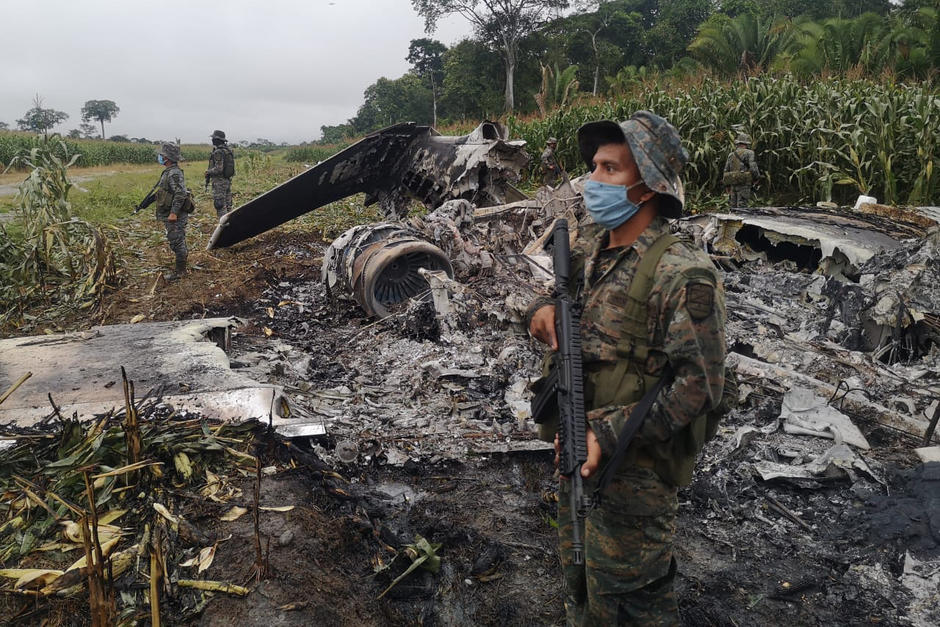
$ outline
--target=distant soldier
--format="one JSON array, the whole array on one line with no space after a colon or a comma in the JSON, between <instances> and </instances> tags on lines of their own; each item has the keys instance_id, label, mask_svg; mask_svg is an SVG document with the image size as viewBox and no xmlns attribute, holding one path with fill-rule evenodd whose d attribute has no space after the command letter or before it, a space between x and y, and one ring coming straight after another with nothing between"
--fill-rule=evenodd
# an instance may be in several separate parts
<instances>
[{"instance_id":1,"label":"distant soldier","mask_svg":"<svg viewBox=\"0 0 940 627\"><path fill-rule=\"evenodd\" d=\"M225 134L222 130L215 130L211 136L212 142L214 147L209 158L209 166L205 174L207 184L211 181L213 198L213 203L219 218L232 210L231 180L235 173L234 155L232 149L228 146Z\"/></svg>"},{"instance_id":2,"label":"distant soldier","mask_svg":"<svg viewBox=\"0 0 940 627\"><path fill-rule=\"evenodd\" d=\"M554 187L557 183L562 174L562 170L555 154L557 146L557 139L553 137L549 137L546 143L546 147L541 156L541 160L543 172L543 177L542 181L544 185Z\"/></svg>"},{"instance_id":3,"label":"distant soldier","mask_svg":"<svg viewBox=\"0 0 940 627\"><path fill-rule=\"evenodd\" d=\"M752 185L758 180L759 172L754 151L750 149L751 140L748 134L742 132L735 138L735 149L727 157L722 181L729 196L731 208L740 207L747 207L750 203L752 191Z\"/></svg>"},{"instance_id":4,"label":"distant soldier","mask_svg":"<svg viewBox=\"0 0 940 627\"><path fill-rule=\"evenodd\" d=\"M189 215L188 208L188 195L184 179L184 174L178 165L180 161L180 150L177 144L163 144L157 160L165 167L154 191L156 204L155 217L164 223L168 243L175 256L175 271L165 277L170 280L178 279L185 274L188 251L185 239L185 233Z\"/></svg>"}]
</instances>

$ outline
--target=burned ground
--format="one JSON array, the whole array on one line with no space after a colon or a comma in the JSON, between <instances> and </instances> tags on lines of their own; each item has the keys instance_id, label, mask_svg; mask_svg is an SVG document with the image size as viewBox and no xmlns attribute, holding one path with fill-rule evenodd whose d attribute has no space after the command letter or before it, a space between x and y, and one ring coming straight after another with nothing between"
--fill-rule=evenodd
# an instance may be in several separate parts
<instances>
[{"instance_id":1,"label":"burned ground","mask_svg":"<svg viewBox=\"0 0 940 627\"><path fill-rule=\"evenodd\" d=\"M176 591L167 606L167 621L190 624L559 624L563 621L562 584L554 540L554 489L551 454L534 437L525 410L525 383L537 370L541 351L524 333L511 306L521 268L510 256L496 257L496 267L467 269L455 298L457 318L441 326L428 304L406 307L382 321L369 318L354 302L327 295L319 277L325 242L294 231L283 238L269 233L230 252L207 253L196 272L150 297L150 279L142 278L105 305L106 320L123 321L142 312L155 319L237 315L246 321L234 334L230 366L258 380L285 386L298 416L323 420L327 437L292 441L293 454L285 455L282 442L261 437L254 446L262 465L272 470L262 478L261 505L295 507L289 512L260 512L259 524L268 571L246 598ZM911 405L920 411L936 386L938 350L928 345L914 362L885 363L863 349L857 314L872 297L860 284L856 301L834 298L826 279L783 263L756 261L730 267L724 278L729 296L729 345L736 356L778 370L754 374L752 363L741 360L742 401L704 451L693 485L680 492L678 598L685 625L794 624L935 624L940 546L940 471L937 464L920 464L912 451L918 439L884 422ZM871 446L844 459L832 439L789 433L781 417L785 395L799 380L796 373L833 389L863 389L833 402L851 417ZM233 502L215 503L177 492L172 509L221 542L204 578L250 585L256 560L254 526L249 513L230 523L219 519ZM420 538L440 547L438 573L419 569L379 597L408 563L405 549ZM67 623L81 602L60 600L47 613L33 613L30 602L4 595L5 615ZM232 484L250 495L254 478L232 475ZM780 467L820 472L767 478ZM176 554L192 558L198 546Z\"/></svg>"}]
</instances>

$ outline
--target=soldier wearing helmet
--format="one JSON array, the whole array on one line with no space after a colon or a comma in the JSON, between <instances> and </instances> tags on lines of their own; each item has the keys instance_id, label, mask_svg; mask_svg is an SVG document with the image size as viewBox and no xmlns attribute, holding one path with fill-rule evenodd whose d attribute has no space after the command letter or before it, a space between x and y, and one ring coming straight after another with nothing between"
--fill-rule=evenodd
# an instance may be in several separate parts
<instances>
[{"instance_id":1,"label":"soldier wearing helmet","mask_svg":"<svg viewBox=\"0 0 940 627\"><path fill-rule=\"evenodd\" d=\"M748 134L740 132L735 139L735 149L727 156L723 177L723 183L728 194L731 208L742 207L747 207L750 203L752 192L752 187L758 180L759 172L754 151L750 149L751 139Z\"/></svg>"},{"instance_id":2,"label":"soldier wearing helmet","mask_svg":"<svg viewBox=\"0 0 940 627\"><path fill-rule=\"evenodd\" d=\"M541 156L541 161L543 172L542 184L553 187L557 184L562 173L562 169L557 159L555 152L557 148L557 139L554 137L549 137L546 142L546 147Z\"/></svg>"},{"instance_id":3,"label":"soldier wearing helmet","mask_svg":"<svg viewBox=\"0 0 940 627\"><path fill-rule=\"evenodd\" d=\"M572 249L572 298L580 298L583 308L580 323L588 454L581 471L586 494L602 486L601 497L583 520L584 565L574 565L571 553L572 534L567 481L561 479L558 514L561 558L567 586L565 602L569 625L631 624L679 625L678 612L673 587L676 565L672 547L678 507L677 488L691 482L693 465L706 437L710 413L719 407L724 387L725 315L723 287L710 258L694 245L671 234L667 219L680 217L685 201L681 172L688 158L675 128L658 115L641 110L620 124L607 120L585 124L578 130L578 147L591 172L584 189L584 202L594 224L583 225ZM557 350L552 300L536 299L528 311L531 334ZM653 404L645 416L630 413L649 390ZM607 470L607 463L621 446L625 452L622 463ZM628 420L641 425L632 440L621 430ZM544 439L555 439L552 426L539 432Z\"/></svg>"},{"instance_id":4,"label":"soldier wearing helmet","mask_svg":"<svg viewBox=\"0 0 940 627\"><path fill-rule=\"evenodd\" d=\"M164 143L158 154L158 162L165 167L155 188L156 218L164 223L167 240L171 250L175 256L175 264L174 271L165 277L170 280L178 279L185 274L188 252L185 237L189 214L187 210L187 192L183 172L178 165L181 159L179 146L172 143Z\"/></svg>"},{"instance_id":5,"label":"soldier wearing helmet","mask_svg":"<svg viewBox=\"0 0 940 627\"><path fill-rule=\"evenodd\" d=\"M210 137L214 146L209 158L209 166L205 174L206 182L211 182L212 187L213 203L219 218L232 210L231 179L234 175L234 155L232 150L228 145L225 133L216 129Z\"/></svg>"}]
</instances>

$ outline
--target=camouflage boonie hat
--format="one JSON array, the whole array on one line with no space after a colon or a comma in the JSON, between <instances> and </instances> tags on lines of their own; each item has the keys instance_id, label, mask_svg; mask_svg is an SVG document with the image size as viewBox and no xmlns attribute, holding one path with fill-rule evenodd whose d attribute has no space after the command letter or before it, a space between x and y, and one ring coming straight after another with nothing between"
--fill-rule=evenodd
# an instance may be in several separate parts
<instances>
[{"instance_id":1,"label":"camouflage boonie hat","mask_svg":"<svg viewBox=\"0 0 940 627\"><path fill-rule=\"evenodd\" d=\"M659 214L668 218L677 218L681 216L684 205L684 187L680 175L689 158L676 129L663 118L648 111L636 111L628 120L618 124L610 120L586 123L578 131L578 143L581 155L588 167L592 168L592 160L599 146L610 143L627 143L639 170L642 181L652 190L661 196L659 207Z\"/></svg>"},{"instance_id":2,"label":"camouflage boonie hat","mask_svg":"<svg viewBox=\"0 0 940 627\"><path fill-rule=\"evenodd\" d=\"M557 138L553 137L549 137L546 141L546 144L557 144L558 142Z\"/></svg>"},{"instance_id":3,"label":"camouflage boonie hat","mask_svg":"<svg viewBox=\"0 0 940 627\"><path fill-rule=\"evenodd\" d=\"M738 134L735 140L735 144L744 144L749 145L752 143L749 135L743 132Z\"/></svg>"},{"instance_id":4,"label":"camouflage boonie hat","mask_svg":"<svg viewBox=\"0 0 940 627\"><path fill-rule=\"evenodd\" d=\"M164 143L159 153L167 160L179 163L181 160L179 147L175 144L169 143Z\"/></svg>"},{"instance_id":5,"label":"camouflage boonie hat","mask_svg":"<svg viewBox=\"0 0 940 627\"><path fill-rule=\"evenodd\" d=\"M223 141L227 141L226 136L224 132L220 130L214 130L211 136L211 139L219 139Z\"/></svg>"}]
</instances>

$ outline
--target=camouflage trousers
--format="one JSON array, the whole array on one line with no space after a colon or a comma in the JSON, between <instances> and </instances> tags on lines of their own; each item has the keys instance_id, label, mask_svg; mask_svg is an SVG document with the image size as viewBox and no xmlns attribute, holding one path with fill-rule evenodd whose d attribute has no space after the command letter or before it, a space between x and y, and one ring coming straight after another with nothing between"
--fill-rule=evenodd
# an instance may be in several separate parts
<instances>
[{"instance_id":1,"label":"camouflage trousers","mask_svg":"<svg viewBox=\"0 0 940 627\"><path fill-rule=\"evenodd\" d=\"M744 207L749 207L752 195L752 189L751 185L746 185L744 186L735 186L731 187L729 196L731 208Z\"/></svg>"},{"instance_id":2,"label":"camouflage trousers","mask_svg":"<svg viewBox=\"0 0 940 627\"><path fill-rule=\"evenodd\" d=\"M176 221L163 220L170 249L175 254L176 260L185 262L188 256L188 250L185 239L187 222L190 214L183 212L178 216Z\"/></svg>"},{"instance_id":3,"label":"camouflage trousers","mask_svg":"<svg viewBox=\"0 0 940 627\"><path fill-rule=\"evenodd\" d=\"M568 626L607 625L679 625L679 619L673 584L676 569L672 548L678 505L676 488L665 483L652 470L636 467L626 467L618 473L605 492L602 504L591 511L583 521L584 564L578 567L572 563L572 523L570 515L568 479L561 479L558 514L561 559L566 581L565 603ZM585 494L592 494L594 487L594 480L584 480Z\"/></svg>"},{"instance_id":4,"label":"camouflage trousers","mask_svg":"<svg viewBox=\"0 0 940 627\"><path fill-rule=\"evenodd\" d=\"M213 205L219 218L232 210L231 179L219 176L211 178Z\"/></svg>"},{"instance_id":5,"label":"camouflage trousers","mask_svg":"<svg viewBox=\"0 0 940 627\"><path fill-rule=\"evenodd\" d=\"M543 174L542 180L542 184L548 186L554 187L558 182L560 178L559 174L556 170L552 169L546 169Z\"/></svg>"}]
</instances>

